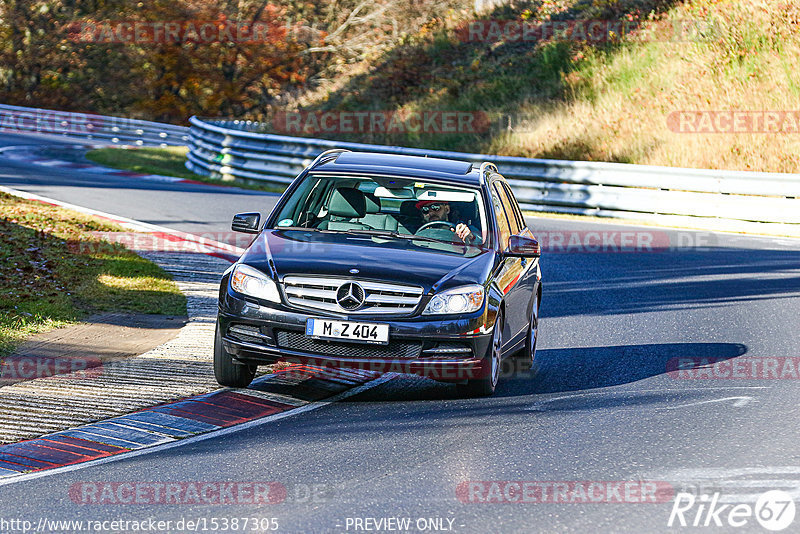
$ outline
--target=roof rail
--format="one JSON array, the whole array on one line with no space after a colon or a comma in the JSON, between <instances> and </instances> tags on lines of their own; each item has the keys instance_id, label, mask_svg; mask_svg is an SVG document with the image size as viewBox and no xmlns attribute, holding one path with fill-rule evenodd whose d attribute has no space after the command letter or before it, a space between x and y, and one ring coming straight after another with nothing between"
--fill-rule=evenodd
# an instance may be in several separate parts
<instances>
[{"instance_id":1,"label":"roof rail","mask_svg":"<svg viewBox=\"0 0 800 534\"><path fill-rule=\"evenodd\" d=\"M329 156L337 155L344 152L350 152L349 150L340 148L335 148L324 151L317 156L306 169L310 170L319 164L324 160L328 160Z\"/></svg>"},{"instance_id":2,"label":"roof rail","mask_svg":"<svg viewBox=\"0 0 800 534\"><path fill-rule=\"evenodd\" d=\"M484 179L484 176L490 173L495 173L499 174L499 170L495 164L491 162L483 162L480 166L479 172L481 179Z\"/></svg>"}]
</instances>

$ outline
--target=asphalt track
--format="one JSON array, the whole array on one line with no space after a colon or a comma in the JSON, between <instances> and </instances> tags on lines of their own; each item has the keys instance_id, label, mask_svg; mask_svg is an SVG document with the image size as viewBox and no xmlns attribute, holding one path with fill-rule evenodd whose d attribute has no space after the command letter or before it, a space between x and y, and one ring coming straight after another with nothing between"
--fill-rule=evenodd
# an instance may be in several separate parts
<instances>
[{"instance_id":1,"label":"asphalt track","mask_svg":"<svg viewBox=\"0 0 800 534\"><path fill-rule=\"evenodd\" d=\"M388 532L395 523L374 523L365 519L409 518L412 533L437 524L456 532L667 532L675 491L719 496L719 502L753 504L765 490L784 489L800 503L800 380L783 366L784 377L695 379L666 372L674 358L708 358L750 364L800 356L800 241L537 218L528 219L532 231L550 238L632 231L679 246L653 252L575 251L566 254L546 245L542 261L544 292L539 350L543 366L536 376L510 370L491 399L459 399L452 387L422 378L402 376L350 398L306 413L204 441L0 487L0 518L7 520L140 520L172 521L168 532L190 531L182 520L205 520L206 532L230 518L276 518L279 532ZM188 232L226 234L233 212L270 210L276 196L228 188L181 183L167 184L83 175L78 171L44 169L0 159L0 184L76 204ZM152 483L203 482L279 482L287 491L279 503L251 504L85 504L79 492L102 482ZM568 484L567 502L472 502L489 496L490 484L480 481L560 481ZM612 483L609 502L592 502L575 493L576 482L603 483L618 481L653 481L672 491L658 503L640 502L633 495L615 500ZM680 528L680 531L764 532L753 516L740 528L704 526ZM0 137L0 146L52 140L10 135ZM684 516L692 524L697 506ZM787 531L797 531L800 516ZM45 530L74 531L76 526Z\"/></svg>"}]
</instances>

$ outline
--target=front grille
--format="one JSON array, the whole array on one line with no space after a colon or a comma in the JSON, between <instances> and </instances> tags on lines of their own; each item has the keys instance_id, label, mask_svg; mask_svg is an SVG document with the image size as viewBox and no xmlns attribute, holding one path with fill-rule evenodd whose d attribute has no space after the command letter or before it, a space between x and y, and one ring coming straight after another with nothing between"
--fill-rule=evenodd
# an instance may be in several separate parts
<instances>
[{"instance_id":1,"label":"front grille","mask_svg":"<svg viewBox=\"0 0 800 534\"><path fill-rule=\"evenodd\" d=\"M283 287L289 304L297 306L341 313L376 314L409 314L418 306L423 291L422 287L416 286L354 279L300 276L288 275L283 278ZM337 301L337 293L342 286L350 282L356 282L364 291L364 302L361 307L354 309L344 309Z\"/></svg>"},{"instance_id":2,"label":"front grille","mask_svg":"<svg viewBox=\"0 0 800 534\"><path fill-rule=\"evenodd\" d=\"M355 343L324 341L308 337L304 333L278 330L275 333L278 346L286 349L325 356L336 356L346 358L405 359L415 359L419 357L421 346L420 342L391 341L386 345L375 345Z\"/></svg>"}]
</instances>

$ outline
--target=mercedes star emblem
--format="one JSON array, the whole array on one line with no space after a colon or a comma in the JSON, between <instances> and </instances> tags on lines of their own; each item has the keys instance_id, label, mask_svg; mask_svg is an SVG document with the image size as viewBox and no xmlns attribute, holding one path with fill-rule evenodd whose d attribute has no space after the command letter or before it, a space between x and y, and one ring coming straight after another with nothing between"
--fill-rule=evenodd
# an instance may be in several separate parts
<instances>
[{"instance_id":1,"label":"mercedes star emblem","mask_svg":"<svg viewBox=\"0 0 800 534\"><path fill-rule=\"evenodd\" d=\"M352 282L348 282L341 285L338 290L336 296L337 302L344 310L353 311L359 309L364 304L365 298L365 291L358 283Z\"/></svg>"}]
</instances>

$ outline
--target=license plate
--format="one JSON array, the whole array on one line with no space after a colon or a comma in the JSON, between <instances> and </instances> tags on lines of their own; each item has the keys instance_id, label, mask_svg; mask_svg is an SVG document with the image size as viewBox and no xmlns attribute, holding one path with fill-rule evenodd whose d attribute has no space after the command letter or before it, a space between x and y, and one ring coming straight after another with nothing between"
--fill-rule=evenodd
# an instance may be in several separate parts
<instances>
[{"instance_id":1,"label":"license plate","mask_svg":"<svg viewBox=\"0 0 800 534\"><path fill-rule=\"evenodd\" d=\"M385 324L362 323L321 319L308 319L306 327L306 335L317 338L344 340L351 341L368 343L387 344L389 335L389 325Z\"/></svg>"}]
</instances>

